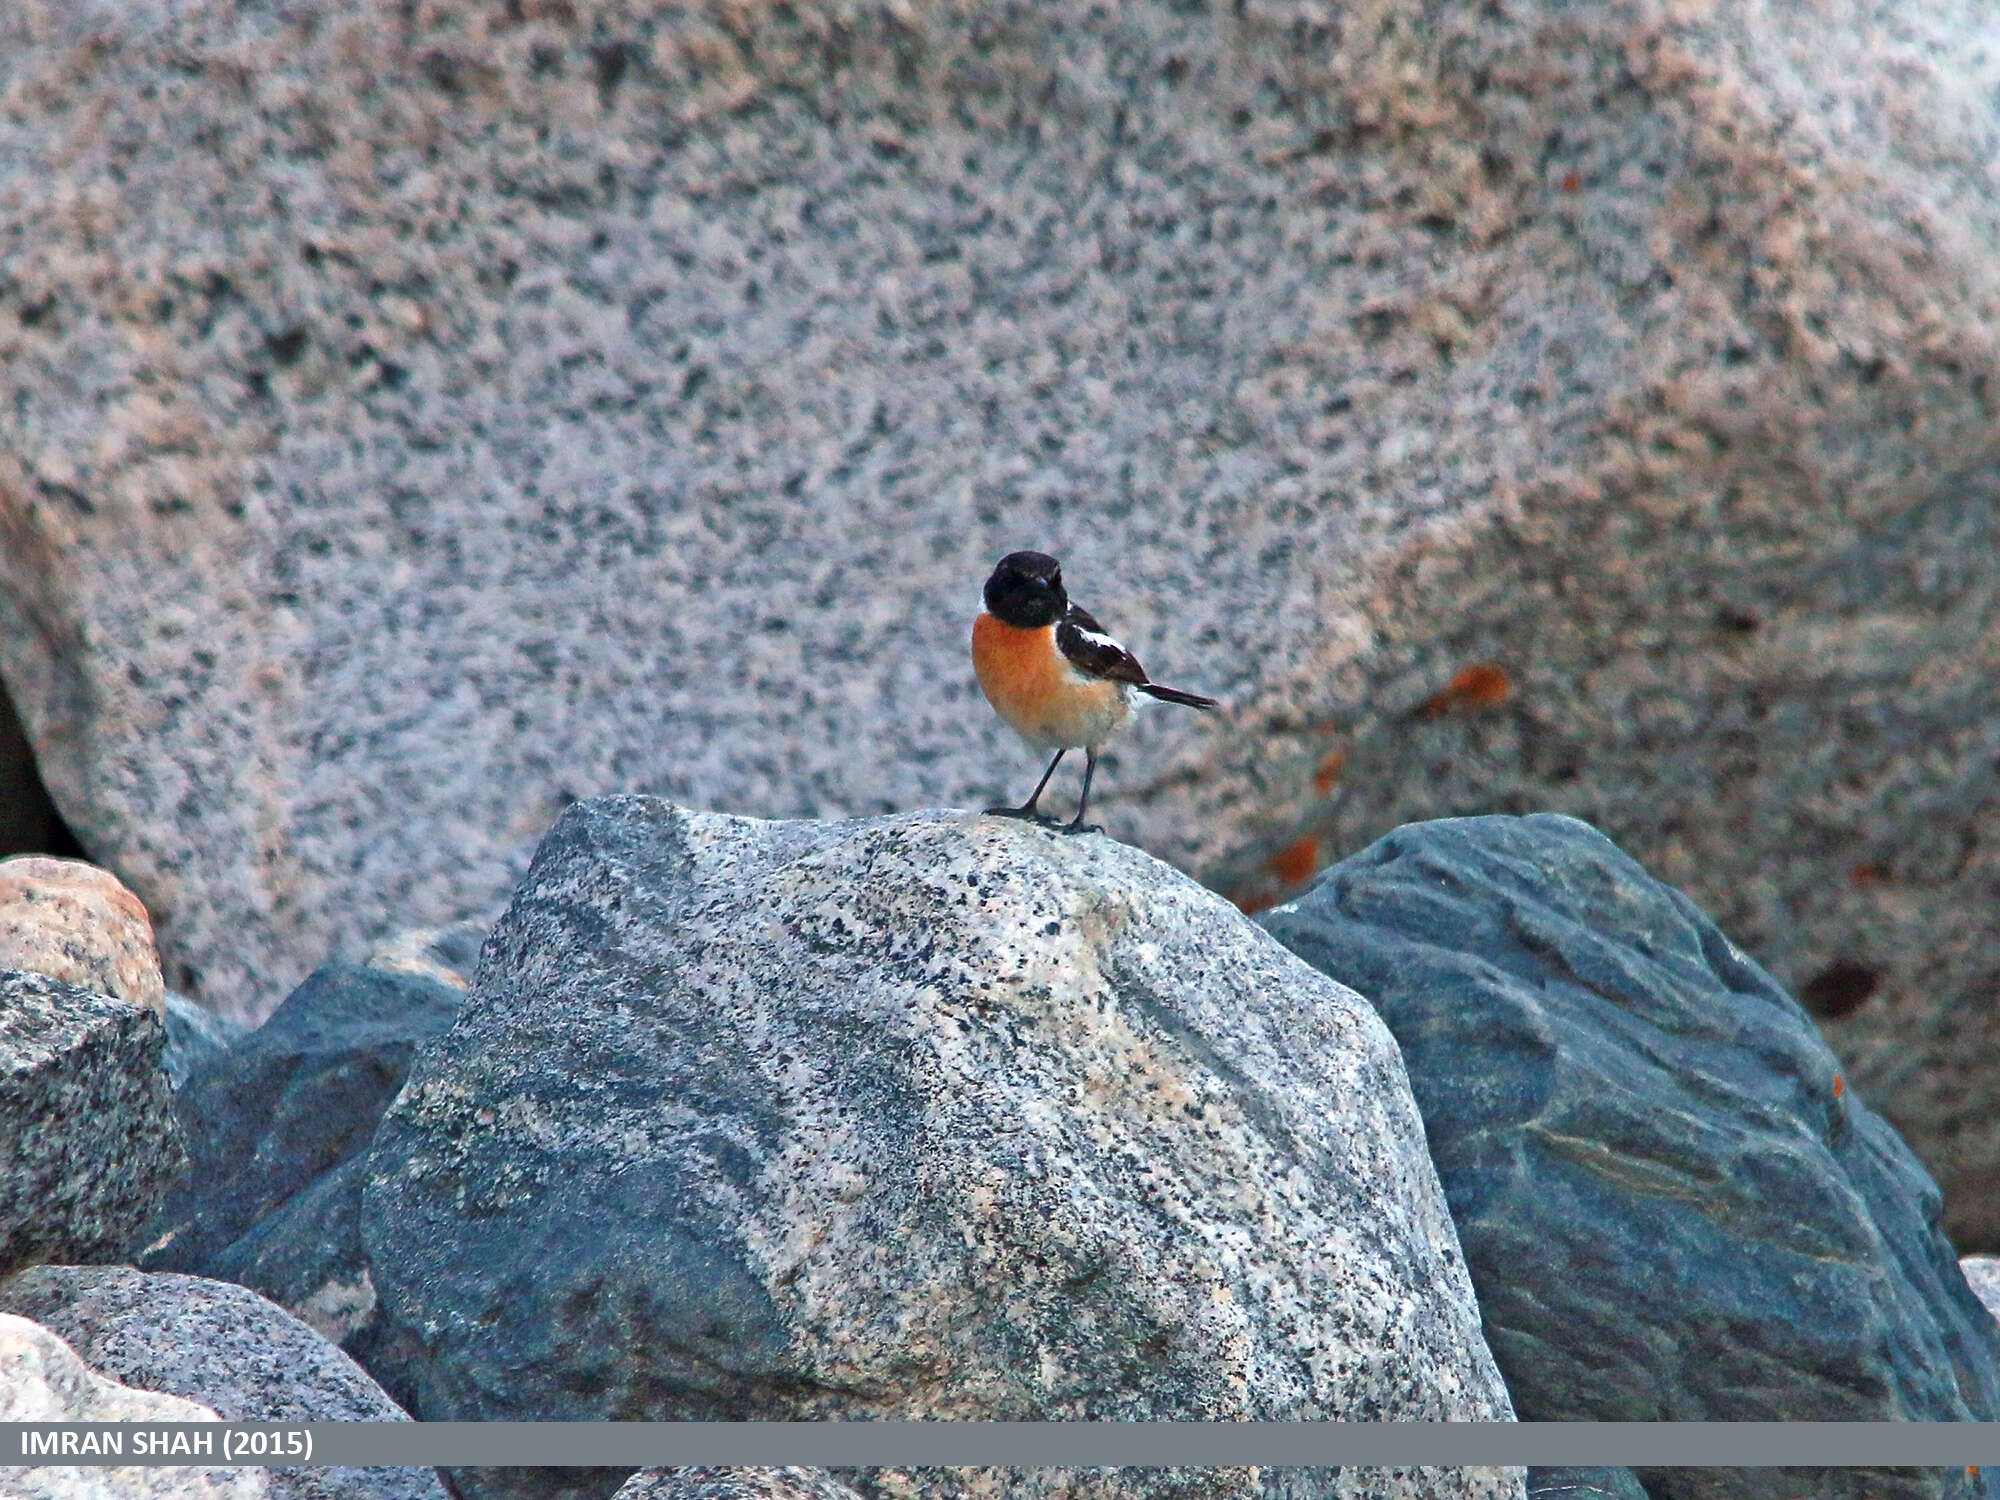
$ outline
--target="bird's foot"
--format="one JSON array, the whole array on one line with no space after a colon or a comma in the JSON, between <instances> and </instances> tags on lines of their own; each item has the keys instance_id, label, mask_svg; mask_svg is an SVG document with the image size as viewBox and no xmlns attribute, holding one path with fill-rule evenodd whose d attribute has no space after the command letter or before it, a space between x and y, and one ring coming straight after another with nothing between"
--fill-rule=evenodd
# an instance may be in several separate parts
<instances>
[{"instance_id":1,"label":"bird's foot","mask_svg":"<svg viewBox=\"0 0 2000 1500\"><path fill-rule=\"evenodd\" d=\"M1066 824L1061 825L1061 831L1067 834L1101 834L1104 826L1097 824L1089 824L1074 820Z\"/></svg>"},{"instance_id":2,"label":"bird's foot","mask_svg":"<svg viewBox=\"0 0 2000 1500\"><path fill-rule=\"evenodd\" d=\"M985 815L1009 818L1030 822L1045 828L1056 826L1056 820L1040 811L1032 803L1021 807L1009 807L1005 806L991 807L984 810Z\"/></svg>"}]
</instances>

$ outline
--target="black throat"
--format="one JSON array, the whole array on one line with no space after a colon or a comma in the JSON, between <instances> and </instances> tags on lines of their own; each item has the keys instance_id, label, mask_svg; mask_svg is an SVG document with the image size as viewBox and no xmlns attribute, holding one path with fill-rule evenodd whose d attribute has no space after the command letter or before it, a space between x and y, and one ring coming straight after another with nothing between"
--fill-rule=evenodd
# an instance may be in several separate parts
<instances>
[{"instance_id":1,"label":"black throat","mask_svg":"<svg viewBox=\"0 0 2000 1500\"><path fill-rule=\"evenodd\" d=\"M987 611L1004 624L1021 629L1033 629L1057 624L1068 611L1068 602L1056 560L1040 553L1016 553L1004 558L984 585L984 600Z\"/></svg>"}]
</instances>

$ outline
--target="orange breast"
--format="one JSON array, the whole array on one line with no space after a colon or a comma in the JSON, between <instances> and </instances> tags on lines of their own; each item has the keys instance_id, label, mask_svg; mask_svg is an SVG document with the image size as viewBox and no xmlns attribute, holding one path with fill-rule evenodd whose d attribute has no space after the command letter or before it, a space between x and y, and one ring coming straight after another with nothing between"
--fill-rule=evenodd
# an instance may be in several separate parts
<instances>
[{"instance_id":1,"label":"orange breast","mask_svg":"<svg viewBox=\"0 0 2000 1500\"><path fill-rule=\"evenodd\" d=\"M1126 693L1120 684L1083 678L1063 659L1055 642L1055 626L1021 630L982 612L975 623L972 640L973 663L983 694L1005 721L1036 748L1098 746L1120 726L1130 709Z\"/></svg>"}]
</instances>

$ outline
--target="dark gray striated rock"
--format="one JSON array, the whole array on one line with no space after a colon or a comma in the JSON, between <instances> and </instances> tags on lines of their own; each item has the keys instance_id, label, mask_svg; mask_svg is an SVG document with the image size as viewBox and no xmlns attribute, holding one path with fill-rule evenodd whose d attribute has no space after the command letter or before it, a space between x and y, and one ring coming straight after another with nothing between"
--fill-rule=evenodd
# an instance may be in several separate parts
<instances>
[{"instance_id":1,"label":"dark gray striated rock","mask_svg":"<svg viewBox=\"0 0 2000 1500\"><path fill-rule=\"evenodd\" d=\"M165 1031L153 1009L34 973L0 969L0 1273L42 1260L88 1262L121 1258L128 1253L187 1158L160 1060Z\"/></svg>"},{"instance_id":2,"label":"dark gray striated rock","mask_svg":"<svg viewBox=\"0 0 2000 1500\"><path fill-rule=\"evenodd\" d=\"M192 1076L175 1101L189 1141L191 1164L156 1218L141 1263L148 1268L188 1272L243 1284L267 1295L373 1366L378 1351L374 1293L358 1237L364 1158L383 1112L400 1089L418 1044L447 1031L464 993L434 976L359 966L329 966L314 973L266 1022ZM396 1395L407 1397L390 1358L382 1364Z\"/></svg>"},{"instance_id":3,"label":"dark gray striated rock","mask_svg":"<svg viewBox=\"0 0 2000 1500\"><path fill-rule=\"evenodd\" d=\"M230 1047L245 1034L246 1028L239 1022L227 1019L207 1010L175 991L167 991L165 998L165 1044L162 1055L162 1066L173 1089L179 1090L191 1075Z\"/></svg>"},{"instance_id":4,"label":"dark gray striated rock","mask_svg":"<svg viewBox=\"0 0 2000 1500\"><path fill-rule=\"evenodd\" d=\"M1527 1500L1648 1500L1646 1491L1630 1469L1619 1467L1530 1467L1527 1472Z\"/></svg>"},{"instance_id":5,"label":"dark gray striated rock","mask_svg":"<svg viewBox=\"0 0 2000 1500\"><path fill-rule=\"evenodd\" d=\"M1306 894L1260 919L1270 932L1316 967L1370 996L1400 1043L1473 1275L1488 1336L1523 1420L1990 1420L2000 1415L2000 1332L1975 1299L1938 1224L1939 1192L1894 1131L1843 1086L1838 1064L1798 1005L1679 893L1659 883L1594 829L1565 817L1454 819L1405 827L1328 871ZM1963 1471L1673 1470L1642 1474L1655 1497L1944 1496L1976 1493ZM2000 1494L1997 1474L1979 1492Z\"/></svg>"},{"instance_id":6,"label":"dark gray striated rock","mask_svg":"<svg viewBox=\"0 0 2000 1500\"><path fill-rule=\"evenodd\" d=\"M828 1470L797 1467L671 1467L641 1469L616 1492L616 1500L860 1500L856 1492L838 1481Z\"/></svg>"},{"instance_id":7,"label":"dark gray striated rock","mask_svg":"<svg viewBox=\"0 0 2000 1500\"><path fill-rule=\"evenodd\" d=\"M193 1277L142 1272L128 1267L39 1266L0 1281L0 1311L26 1317L62 1337L89 1365L127 1386L196 1400L225 1420L250 1422L407 1421L408 1417L354 1361L274 1303L241 1286ZM427 1468L271 1467L270 1492L275 1500L446 1500L435 1472Z\"/></svg>"},{"instance_id":8,"label":"dark gray striated rock","mask_svg":"<svg viewBox=\"0 0 2000 1500\"><path fill-rule=\"evenodd\" d=\"M581 802L553 828L487 948L477 986L445 1043L426 1050L376 1136L362 1230L387 1322L421 1347L419 1410L424 1418L1508 1418L1507 1398L1478 1335L1476 1310L1392 1042L1366 1003L1295 961L1217 897L1127 846L956 813L845 823L770 823L686 811L647 797ZM1234 1494L1241 1475L1046 1474L995 1471L991 1492L1024 1495ZM1519 1494L1519 1476L1347 1472L1321 1481L1273 1469L1266 1490L1334 1495ZM932 1495L974 1492L949 1471L926 1482Z\"/></svg>"}]
</instances>

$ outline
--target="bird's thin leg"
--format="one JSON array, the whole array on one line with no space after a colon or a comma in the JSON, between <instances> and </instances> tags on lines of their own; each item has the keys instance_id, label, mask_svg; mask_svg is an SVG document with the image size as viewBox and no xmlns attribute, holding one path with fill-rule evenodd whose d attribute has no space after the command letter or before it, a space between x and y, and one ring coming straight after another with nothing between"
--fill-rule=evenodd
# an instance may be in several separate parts
<instances>
[{"instance_id":1,"label":"bird's thin leg","mask_svg":"<svg viewBox=\"0 0 2000 1500\"><path fill-rule=\"evenodd\" d=\"M1037 806L1038 800L1060 762L1068 752L1066 747L1058 750L1027 802L1017 808L1001 806L985 809L988 815L1018 818L1041 823L1050 823L1054 821L1039 812Z\"/></svg>"},{"instance_id":2,"label":"bird's thin leg","mask_svg":"<svg viewBox=\"0 0 2000 1500\"><path fill-rule=\"evenodd\" d=\"M1073 820L1062 828L1065 833L1093 833L1102 832L1102 825L1086 824L1084 820L1091 784L1098 758L1095 748L1086 747L1087 765L1077 812Z\"/></svg>"}]
</instances>

